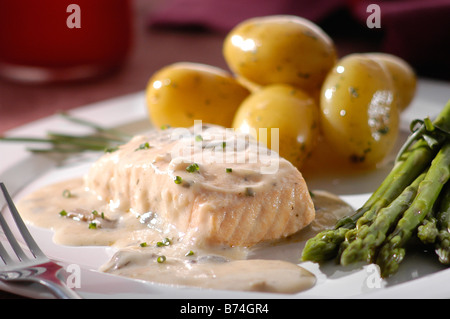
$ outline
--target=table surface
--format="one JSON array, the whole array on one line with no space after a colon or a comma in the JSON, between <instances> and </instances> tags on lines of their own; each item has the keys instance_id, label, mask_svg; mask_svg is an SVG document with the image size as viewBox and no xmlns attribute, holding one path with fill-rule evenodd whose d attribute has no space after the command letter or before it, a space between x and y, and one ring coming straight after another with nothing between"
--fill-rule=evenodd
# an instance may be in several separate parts
<instances>
[{"instance_id":1,"label":"table surface","mask_svg":"<svg viewBox=\"0 0 450 319\"><path fill-rule=\"evenodd\" d=\"M182 61L197 62L213 65L221 68L228 69L222 54L222 46L225 34L195 29L157 29L148 27L148 17L151 12L158 10L161 0L136 0L135 9L134 45L125 64L118 72L103 78L95 80L68 84L33 85L9 82L0 78L0 135L16 127L57 112L70 109L106 99L144 90L151 75L160 68L171 63ZM376 50L377 43L370 39L354 41L344 38L335 40L340 55L344 55L350 52L361 52L365 50Z\"/></svg>"},{"instance_id":2,"label":"table surface","mask_svg":"<svg viewBox=\"0 0 450 319\"><path fill-rule=\"evenodd\" d=\"M16 127L63 110L67 110L98 101L144 90L151 75L157 70L164 66L174 62L185 61L205 63L227 69L222 53L222 46L224 34L194 30L166 29L151 29L146 24L146 19L149 12L156 9L160 0L147 1L141 0L136 1L134 45L130 55L122 69L112 75L93 81L65 84L39 85L30 85L10 82L0 79L0 135ZM368 39L364 41L354 41L343 38L335 41L341 56L348 53L376 49L375 44ZM4 292L0 292L0 299L9 298L23 298L18 296Z\"/></svg>"},{"instance_id":3,"label":"table surface","mask_svg":"<svg viewBox=\"0 0 450 319\"><path fill-rule=\"evenodd\" d=\"M135 12L134 45L126 62L120 70L106 77L90 81L66 84L40 85L32 85L8 82L0 79L0 134L15 127L55 113L59 111L66 110L94 102L144 90L147 83L152 73L165 65L182 60L205 63L224 67L225 63L221 54L222 35L200 32L176 32L164 30L152 30L146 26L146 18L152 2L138 0ZM177 48L183 46L183 51Z\"/></svg>"}]
</instances>

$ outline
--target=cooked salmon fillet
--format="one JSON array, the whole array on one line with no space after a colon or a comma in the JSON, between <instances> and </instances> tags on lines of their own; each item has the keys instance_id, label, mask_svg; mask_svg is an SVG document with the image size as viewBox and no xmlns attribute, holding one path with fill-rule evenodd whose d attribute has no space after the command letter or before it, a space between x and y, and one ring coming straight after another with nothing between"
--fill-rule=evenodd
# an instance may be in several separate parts
<instances>
[{"instance_id":1,"label":"cooked salmon fillet","mask_svg":"<svg viewBox=\"0 0 450 319\"><path fill-rule=\"evenodd\" d=\"M135 136L132 140L115 151L104 155L92 165L85 179L86 186L98 196L109 202L111 208L148 216L147 221L150 227L158 229L163 233L174 231L200 245L250 246L263 241L278 239L291 235L308 225L315 217L314 206L304 179L299 171L289 162L247 136L223 128L202 126L189 129L170 129L152 132L146 135Z\"/></svg>"}]
</instances>

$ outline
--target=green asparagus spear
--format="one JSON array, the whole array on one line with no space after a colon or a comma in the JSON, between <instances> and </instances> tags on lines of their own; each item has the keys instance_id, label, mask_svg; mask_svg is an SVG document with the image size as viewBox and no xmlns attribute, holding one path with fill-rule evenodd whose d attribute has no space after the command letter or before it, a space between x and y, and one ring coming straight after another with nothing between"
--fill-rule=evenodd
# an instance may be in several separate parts
<instances>
[{"instance_id":1,"label":"green asparagus spear","mask_svg":"<svg viewBox=\"0 0 450 319\"><path fill-rule=\"evenodd\" d=\"M436 240L436 253L439 257L439 261L444 264L450 264L450 183L448 183L442 193L441 200L440 208L436 216L438 230L438 234Z\"/></svg>"},{"instance_id":2,"label":"green asparagus spear","mask_svg":"<svg viewBox=\"0 0 450 319\"><path fill-rule=\"evenodd\" d=\"M370 224L376 216L379 210L387 206L402 193L404 189L414 181L429 165L435 154L435 152L429 148L423 140L419 140L416 144L406 159L403 165L401 165L400 169L392 174L392 179L387 180L388 185L387 189L375 204L362 216L358 220L356 225L358 228L364 225Z\"/></svg>"},{"instance_id":3,"label":"green asparagus spear","mask_svg":"<svg viewBox=\"0 0 450 319\"><path fill-rule=\"evenodd\" d=\"M389 174L367 201L354 215L344 218L337 222L336 228L342 227L352 228L355 226L359 227L366 224L370 223L374 218L379 209L384 207L399 195L407 185L413 181L430 163L436 153L435 148L436 150L444 140L436 144L434 149L430 148L430 144L425 139L417 140L418 136L412 134L410 138L404 143L409 147L413 145L409 151L405 149L400 152L397 158L396 164ZM450 101L432 124L437 127L449 128L450 124Z\"/></svg>"},{"instance_id":4,"label":"green asparagus spear","mask_svg":"<svg viewBox=\"0 0 450 319\"><path fill-rule=\"evenodd\" d=\"M439 232L437 226L437 221L435 217L430 215L425 217L423 224L418 227L418 231L417 235L421 241L425 244L431 244L435 243L437 237Z\"/></svg>"},{"instance_id":5,"label":"green asparagus spear","mask_svg":"<svg viewBox=\"0 0 450 319\"><path fill-rule=\"evenodd\" d=\"M397 158L396 164L382 183L365 204L351 216L343 218L336 223L334 230L327 230L318 234L307 242L302 254L302 260L309 260L319 262L335 257L348 245L345 238L354 238L354 228L369 224L373 220L380 209L388 205L418 176L427 168L436 153L436 149L447 139L450 131L450 99L430 127L437 128L433 134L429 133L424 121L423 130L418 131L409 137ZM425 133L437 136L437 143L431 144L435 147L430 147L431 143L429 143L430 137L425 138Z\"/></svg>"},{"instance_id":6,"label":"green asparagus spear","mask_svg":"<svg viewBox=\"0 0 450 319\"><path fill-rule=\"evenodd\" d=\"M302 254L302 260L306 260L318 262L327 260L337 256L340 249L340 245L345 241L347 232L355 227L360 218L366 214L376 214L382 208L388 205L428 166L432 159L433 153L425 142L419 141L412 149L403 156L403 160L396 164L380 186L364 205L353 215L343 219L338 222L333 230L327 230L320 233L308 240Z\"/></svg>"},{"instance_id":7,"label":"green asparagus spear","mask_svg":"<svg viewBox=\"0 0 450 319\"><path fill-rule=\"evenodd\" d=\"M442 264L446 264L446 265L450 264L450 233L447 231L442 231L444 232L439 232L438 236L439 240L437 245L436 243L436 249L435 251L439 258L439 260Z\"/></svg>"},{"instance_id":8,"label":"green asparagus spear","mask_svg":"<svg viewBox=\"0 0 450 319\"><path fill-rule=\"evenodd\" d=\"M412 134L404 144L397 157L397 161L401 160L408 148L413 144L415 149L422 149L423 156L429 156L428 164L436 154L435 150L439 149L442 144L449 140L450 132L450 99L440 113L432 123L428 118L422 121L422 127ZM375 217L380 207L384 207L386 203L377 201L376 205L363 214L357 221L357 227L371 223ZM403 185L407 185L411 182L423 171L423 167L419 165L420 166L413 166L410 171L403 171L404 175L397 174L397 178L406 179L410 178L410 182L405 181L401 181L397 184ZM399 195L404 188L398 188L397 185L388 184L386 193L383 197L391 201ZM420 164L424 163L419 159ZM428 148L424 146L428 144Z\"/></svg>"},{"instance_id":9,"label":"green asparagus spear","mask_svg":"<svg viewBox=\"0 0 450 319\"><path fill-rule=\"evenodd\" d=\"M450 106L450 100L448 100L448 101L444 107L444 108L433 123L433 125L443 132L445 132L450 135L450 110L449 112Z\"/></svg>"},{"instance_id":10,"label":"green asparagus spear","mask_svg":"<svg viewBox=\"0 0 450 319\"><path fill-rule=\"evenodd\" d=\"M340 245L344 241L346 232L350 229L342 227L341 228L323 231L307 241L302 253L302 260L307 261L320 262L334 258L338 253Z\"/></svg>"},{"instance_id":11,"label":"green asparagus spear","mask_svg":"<svg viewBox=\"0 0 450 319\"><path fill-rule=\"evenodd\" d=\"M345 227L350 229L355 227L359 219L364 215L372 215L377 212L377 208L385 206L386 201L396 197L397 192L401 192L410 180L414 180L415 176L411 178L409 169L414 169L420 174L422 167L426 167L431 161L433 153L429 148L425 141L417 141L410 151L406 151L400 156L388 175L380 185L364 204L351 216L343 218L336 223L335 228ZM380 199L387 191L391 191L390 199L385 199L382 205L380 205ZM396 184L392 185L395 180Z\"/></svg>"},{"instance_id":12,"label":"green asparagus spear","mask_svg":"<svg viewBox=\"0 0 450 319\"><path fill-rule=\"evenodd\" d=\"M443 187L450 177L450 143L446 143L440 150L431 164L430 168L422 182L420 183L417 195L410 207L399 221L394 231L388 237L386 242L381 248L377 258L377 263L380 267L382 277L387 277L393 274L397 271L399 266L405 255L405 245L409 240L415 231L432 209Z\"/></svg>"},{"instance_id":13,"label":"green asparagus spear","mask_svg":"<svg viewBox=\"0 0 450 319\"><path fill-rule=\"evenodd\" d=\"M408 138L402 146L397 155L397 162L401 157L416 141L421 139L425 141L432 148L439 148L443 143L449 139L450 135L450 99L446 104L443 109L433 122L427 118L423 120L416 120L412 121L411 125L411 129L413 132ZM414 129L416 123L422 123L421 127Z\"/></svg>"},{"instance_id":14,"label":"green asparagus spear","mask_svg":"<svg viewBox=\"0 0 450 319\"><path fill-rule=\"evenodd\" d=\"M336 229L342 227L351 229L355 227L358 220L375 205L385 191L389 189L393 180L393 176L399 173L403 169L404 165L404 160L397 162L389 174L381 184L376 190L369 198L364 204L363 206L356 210L355 214L341 219L336 223L335 227ZM404 158L408 158L407 154Z\"/></svg>"},{"instance_id":15,"label":"green asparagus spear","mask_svg":"<svg viewBox=\"0 0 450 319\"><path fill-rule=\"evenodd\" d=\"M382 244L393 225L398 221L402 214L406 211L413 201L416 195L419 184L425 177L425 173L422 173L410 186L406 187L404 191L388 206L380 210L373 222L370 226L365 225L359 228L355 235L356 235L356 239L351 242L342 253L340 261L342 265L347 265L355 262L364 261L369 263L373 260L377 248Z\"/></svg>"}]
</instances>

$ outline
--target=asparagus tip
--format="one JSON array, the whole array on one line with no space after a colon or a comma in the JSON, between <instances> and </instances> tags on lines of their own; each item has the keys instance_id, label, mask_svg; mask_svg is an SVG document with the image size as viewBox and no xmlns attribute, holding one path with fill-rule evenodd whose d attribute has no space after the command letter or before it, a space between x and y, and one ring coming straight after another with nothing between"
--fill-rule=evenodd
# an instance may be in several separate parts
<instances>
[{"instance_id":1,"label":"asparagus tip","mask_svg":"<svg viewBox=\"0 0 450 319\"><path fill-rule=\"evenodd\" d=\"M398 269L400 264L405 256L405 248L394 248L389 243L382 247L380 251L377 259L377 263L380 267L381 273L381 277L386 278L396 273Z\"/></svg>"}]
</instances>

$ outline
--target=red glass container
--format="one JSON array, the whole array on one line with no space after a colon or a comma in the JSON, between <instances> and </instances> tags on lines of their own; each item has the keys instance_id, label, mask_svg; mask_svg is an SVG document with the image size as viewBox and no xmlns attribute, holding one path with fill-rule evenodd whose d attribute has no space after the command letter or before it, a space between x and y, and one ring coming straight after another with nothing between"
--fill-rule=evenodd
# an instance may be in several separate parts
<instances>
[{"instance_id":1,"label":"red glass container","mask_svg":"<svg viewBox=\"0 0 450 319\"><path fill-rule=\"evenodd\" d=\"M105 74L119 68L125 61L131 45L132 31L132 15L131 0L0 0L0 76L24 82L50 82L87 79Z\"/></svg>"}]
</instances>

